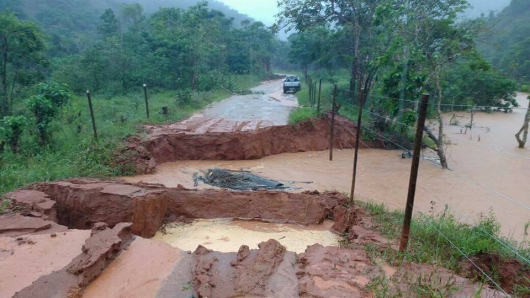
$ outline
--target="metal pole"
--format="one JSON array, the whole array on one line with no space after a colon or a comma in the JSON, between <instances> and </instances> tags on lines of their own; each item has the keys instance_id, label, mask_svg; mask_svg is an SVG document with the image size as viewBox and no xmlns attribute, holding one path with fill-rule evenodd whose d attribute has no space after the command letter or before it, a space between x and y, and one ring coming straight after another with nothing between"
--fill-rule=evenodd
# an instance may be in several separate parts
<instances>
[{"instance_id":1,"label":"metal pole","mask_svg":"<svg viewBox=\"0 0 530 298\"><path fill-rule=\"evenodd\" d=\"M337 89L337 84L335 84L334 87L333 97L332 106L332 117L330 127L330 143L329 147L330 149L329 156L329 160L332 161L333 159L333 148L334 134L334 130L335 110L336 103Z\"/></svg>"},{"instance_id":2,"label":"metal pole","mask_svg":"<svg viewBox=\"0 0 530 298\"><path fill-rule=\"evenodd\" d=\"M322 79L320 79L319 82L318 100L317 107L317 114L319 114L320 108L321 92L322 83Z\"/></svg>"},{"instance_id":3,"label":"metal pole","mask_svg":"<svg viewBox=\"0 0 530 298\"><path fill-rule=\"evenodd\" d=\"M317 82L316 80L313 88L313 106L317 104Z\"/></svg>"},{"instance_id":4,"label":"metal pole","mask_svg":"<svg viewBox=\"0 0 530 298\"><path fill-rule=\"evenodd\" d=\"M312 79L309 80L308 88L309 86L308 93L309 101L311 108L313 107L312 96L312 90L313 92L312 87Z\"/></svg>"},{"instance_id":5,"label":"metal pole","mask_svg":"<svg viewBox=\"0 0 530 298\"><path fill-rule=\"evenodd\" d=\"M407 201L404 221L399 250L403 252L407 249L410 232L410 227L413 210L419 164L423 133L428 106L429 94L422 94L421 103L419 112L419 116L417 125L414 149L410 177Z\"/></svg>"},{"instance_id":6,"label":"metal pole","mask_svg":"<svg viewBox=\"0 0 530 298\"><path fill-rule=\"evenodd\" d=\"M360 140L361 130L362 114L363 106L364 92L364 88L361 88L360 91L358 98L359 102L358 103L358 110L359 108L358 115L357 128L356 139L354 159L354 163L351 188L350 197L351 204L353 205L354 201L354 196L356 180L356 176L358 159L358 155Z\"/></svg>"},{"instance_id":7,"label":"metal pole","mask_svg":"<svg viewBox=\"0 0 530 298\"><path fill-rule=\"evenodd\" d=\"M91 115L92 123L94 134L95 140L97 141L98 139L96 126L94 114L92 104L90 91L88 90L86 91L89 105L90 115Z\"/></svg>"},{"instance_id":8,"label":"metal pole","mask_svg":"<svg viewBox=\"0 0 530 298\"><path fill-rule=\"evenodd\" d=\"M145 98L146 112L147 118L149 118L149 107L147 91L147 85L145 84L143 84L144 94Z\"/></svg>"}]
</instances>

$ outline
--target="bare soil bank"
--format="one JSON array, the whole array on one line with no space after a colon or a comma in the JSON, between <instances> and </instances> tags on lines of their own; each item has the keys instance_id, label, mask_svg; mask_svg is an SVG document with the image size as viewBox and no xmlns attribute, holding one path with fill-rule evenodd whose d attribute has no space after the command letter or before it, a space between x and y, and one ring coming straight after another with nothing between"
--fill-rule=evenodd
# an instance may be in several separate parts
<instances>
[{"instance_id":1,"label":"bare soil bank","mask_svg":"<svg viewBox=\"0 0 530 298\"><path fill-rule=\"evenodd\" d=\"M118 164L134 164L136 174L153 173L157 164L174 161L185 160L249 160L282 153L315 151L324 150L329 148L330 131L328 115L320 118L313 119L294 125L273 126L250 131L242 131L237 128L226 132L196 132L179 126L171 125L152 127L148 127L148 135L144 138L135 136L128 139L129 145L115 156ZM335 149L354 148L356 128L352 122L345 118L337 116L335 120L334 145ZM379 147L375 143L370 146Z\"/></svg>"},{"instance_id":2,"label":"bare soil bank","mask_svg":"<svg viewBox=\"0 0 530 298\"><path fill-rule=\"evenodd\" d=\"M307 192L300 194L272 192L235 192L211 190L201 191L141 184L132 184L98 180L72 180L60 182L36 184L33 189L7 194L20 211L0 216L0 243L11 243L0 253L0 263L17 265L16 258L23 257L22 251L45 245L60 246L64 236L71 231L56 232L53 227L92 229L80 252L74 245L69 255L75 256L68 264L57 271L56 267L44 266L40 276L22 280L16 276L10 276L11 269L0 265L0 275L11 279L16 286L6 290L0 289L0 296L33 297L41 295L79 297L89 284L89 295L97 296L98 288L105 285L116 295L134 294L129 290L133 288L144 296L179 297L191 294L202 297L266 296L287 297L320 297L330 295L340 297L370 297L374 294L366 287L374 278L384 276L391 277L397 274L412 276L434 271L444 282L432 281L440 286L449 281L460 287L458 294L468 297L483 287L441 268L414 265L397 268L381 266L370 261L363 246L370 244L382 250L394 247L393 243L371 229L372 224L361 208L348 205L348 198L338 193ZM304 253L296 255L274 240L262 242L257 250L251 250L243 244L237 253L219 253L200 246L192 253L187 253L152 240L134 239L134 234L149 237L166 221L187 221L194 218L227 218L254 219L273 222L318 223L327 218L335 220L331 230L343 235L359 248L353 249L315 245L308 247ZM496 291L484 288L481 297L495 297ZM47 263L44 256L29 267ZM24 219L37 220L40 224L29 225ZM33 235L33 232L44 233L49 236ZM41 210L42 205L51 206L45 210ZM146 254L151 248L154 254ZM170 259L159 259L166 256Z\"/></svg>"}]
</instances>

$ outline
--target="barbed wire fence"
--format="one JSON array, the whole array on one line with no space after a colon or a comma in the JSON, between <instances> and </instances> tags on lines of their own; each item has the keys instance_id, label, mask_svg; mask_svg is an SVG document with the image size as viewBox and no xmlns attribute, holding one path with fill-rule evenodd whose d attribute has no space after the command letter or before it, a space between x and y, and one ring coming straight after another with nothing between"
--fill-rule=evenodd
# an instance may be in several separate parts
<instances>
[{"instance_id":1,"label":"barbed wire fence","mask_svg":"<svg viewBox=\"0 0 530 298\"><path fill-rule=\"evenodd\" d=\"M315 108L319 111L329 109L331 113L338 112L344 103L346 108L354 111L359 109L359 105L349 101L340 100L340 106L337 108L330 98L329 94L322 96L321 93L322 86L321 84L317 92L315 87L311 86L310 98L311 108ZM436 225L433 218L433 227L440 236L466 260L487 280L505 296L511 297L492 276L488 275L465 251L462 247L459 247L451 237L442 232L439 225ZM454 175L459 178L460 182L465 184L477 186L488 192L494 196L520 208L530 211L530 206L524 203L469 177L465 177L453 171ZM388 143L392 145L394 149L402 150L402 158L409 157L412 150L411 146L405 143L401 143L377 131L369 125L363 124L354 132L347 128L345 129L352 137L356 137L359 130L368 132ZM479 225L473 225L485 235L503 247L526 266L530 266L530 257L524 253L510 242L487 231ZM451 107L449 111L467 112L472 109L487 111L494 111L511 112L514 110L523 110L525 111L529 108L517 107L508 107L453 104L446 104L444 103L439 106L446 107ZM411 124L398 121L395 117L381 114L369 108L362 108L362 113L371 118L376 118L388 123L401 127L407 133L412 132L417 128ZM471 143L462 143L468 146L473 146L485 150L500 154L517 158L524 162L530 160L530 157L523 155L483 145ZM402 99L384 96L378 96L378 101L385 100L402 101L414 104L414 111L417 111L419 104L419 100L414 100ZM452 213L457 215L466 222L471 223L473 216L469 214L465 214L454 209L450 209ZM432 154L428 156L422 151L422 159L440 167L440 163ZM348 90L336 88L332 96L336 97L338 92L351 95L352 90ZM439 195L433 194L437 201L443 203L446 207L451 205ZM376 150L361 139L359 139L364 148L371 150ZM340 116L345 117L355 123L354 117L349 113L345 113ZM422 191L427 192L427 189L421 185L417 185ZM398 112L410 111L409 107ZM316 94L318 94L318 102L314 100ZM362 98L367 98L368 94L362 94ZM328 120L331 129L333 123ZM353 150L354 145L348 144ZM397 194L396 190L391 189L391 191Z\"/></svg>"}]
</instances>

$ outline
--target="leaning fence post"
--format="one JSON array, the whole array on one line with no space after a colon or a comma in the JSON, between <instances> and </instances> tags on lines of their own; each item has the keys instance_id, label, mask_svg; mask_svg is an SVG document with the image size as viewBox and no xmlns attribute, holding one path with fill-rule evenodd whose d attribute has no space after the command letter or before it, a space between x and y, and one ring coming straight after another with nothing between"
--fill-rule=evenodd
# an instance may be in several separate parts
<instances>
[{"instance_id":1,"label":"leaning fence post","mask_svg":"<svg viewBox=\"0 0 530 298\"><path fill-rule=\"evenodd\" d=\"M144 94L145 98L146 112L147 118L149 118L149 107L147 91L147 85L145 84L143 84Z\"/></svg>"},{"instance_id":2,"label":"leaning fence post","mask_svg":"<svg viewBox=\"0 0 530 298\"><path fill-rule=\"evenodd\" d=\"M335 110L336 104L337 88L337 84L335 84L334 87L333 95L332 108L332 117L330 127L330 143L329 147L330 149L329 156L329 160L332 161L333 159L333 150L334 134L334 130Z\"/></svg>"},{"instance_id":3,"label":"leaning fence post","mask_svg":"<svg viewBox=\"0 0 530 298\"><path fill-rule=\"evenodd\" d=\"M351 188L350 197L351 204L353 205L356 180L356 176L358 159L358 154L360 141L361 129L362 115L364 95L364 88L361 88L358 97L358 110L359 108L358 115L357 128L356 139L354 159L354 163Z\"/></svg>"},{"instance_id":4,"label":"leaning fence post","mask_svg":"<svg viewBox=\"0 0 530 298\"><path fill-rule=\"evenodd\" d=\"M322 79L320 79L319 82L318 100L317 107L317 114L319 114L320 108L321 91L322 83Z\"/></svg>"},{"instance_id":5,"label":"leaning fence post","mask_svg":"<svg viewBox=\"0 0 530 298\"><path fill-rule=\"evenodd\" d=\"M94 135L96 142L98 139L97 132L95 120L92 103L91 99L91 95L89 90L86 91L88 100L89 107L92 123Z\"/></svg>"},{"instance_id":6,"label":"leaning fence post","mask_svg":"<svg viewBox=\"0 0 530 298\"><path fill-rule=\"evenodd\" d=\"M414 149L411 169L407 201L405 215L399 248L400 252L404 252L407 249L410 232L410 227L413 210L419 164L423 133L428 106L429 94L422 94L421 103L420 107L415 139Z\"/></svg>"}]
</instances>

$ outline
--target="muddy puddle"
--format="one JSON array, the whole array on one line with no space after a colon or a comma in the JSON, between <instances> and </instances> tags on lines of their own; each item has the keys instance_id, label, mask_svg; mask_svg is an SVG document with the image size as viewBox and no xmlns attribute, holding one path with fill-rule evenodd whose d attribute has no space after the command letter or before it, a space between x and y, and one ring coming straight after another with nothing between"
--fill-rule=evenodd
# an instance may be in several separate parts
<instances>
[{"instance_id":1,"label":"muddy puddle","mask_svg":"<svg viewBox=\"0 0 530 298\"><path fill-rule=\"evenodd\" d=\"M216 219L214 220L197 220L189 224L179 223L172 223L167 225L155 235L154 239L165 242L184 251L193 251L200 245L213 250L223 252L237 252L241 245L248 245L250 249L258 249L258 244L274 238L289 250L298 253L303 253L308 246L318 243L324 246L338 246L339 237L329 230L334 223L331 221L326 221L322 224L305 226L301 225L287 224L278 224L266 223L255 221L246 221L226 219Z\"/></svg>"},{"instance_id":2,"label":"muddy puddle","mask_svg":"<svg viewBox=\"0 0 530 298\"><path fill-rule=\"evenodd\" d=\"M528 179L530 175L530 148L518 149L514 134L520 129L525 113L525 109L517 109L510 113L476 113L472 133L460 134L461 127L469 121L469 115L464 113L448 113L446 118L446 133L452 143L447 148L450 171L444 171L431 161L421 160L415 209L416 212L443 212L447 205L458 220L471 223L477 221L481 216L492 212L502 225L502 234L524 241L524 225L530 221L530 186ZM182 161L158 165L156 174L125 178L131 182L145 182L160 183L170 187L175 187L179 184L193 189L194 183L192 176L194 172L212 168L219 168L248 171L304 190L335 190L348 193L350 189L354 150L335 150L333 162L328 160L328 151L289 153L266 157L258 160L236 161ZM361 149L359 154L358 177L356 196L361 199L387 204L391 209L404 209L407 193L411 159L401 159L401 151L393 151L370 149ZM449 126L449 120L453 114L460 115L460 126ZM526 95L519 93L518 98L521 107L528 107ZM210 186L199 183L198 188L210 188ZM432 153L426 152L426 156L433 157Z\"/></svg>"}]
</instances>

